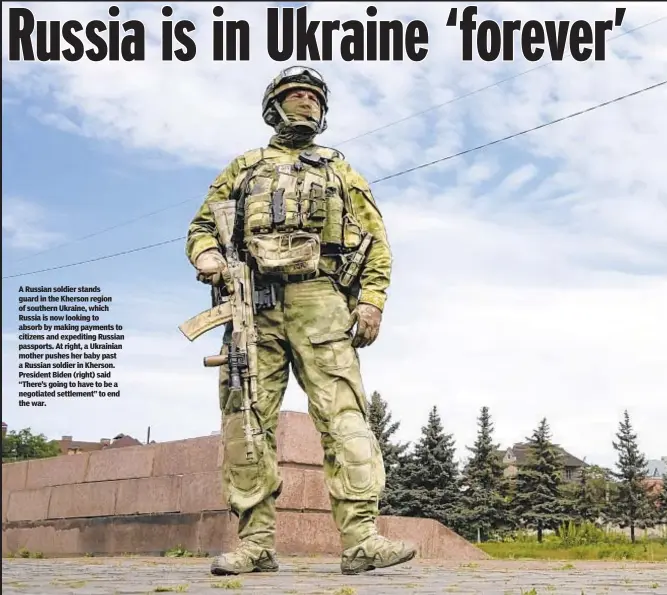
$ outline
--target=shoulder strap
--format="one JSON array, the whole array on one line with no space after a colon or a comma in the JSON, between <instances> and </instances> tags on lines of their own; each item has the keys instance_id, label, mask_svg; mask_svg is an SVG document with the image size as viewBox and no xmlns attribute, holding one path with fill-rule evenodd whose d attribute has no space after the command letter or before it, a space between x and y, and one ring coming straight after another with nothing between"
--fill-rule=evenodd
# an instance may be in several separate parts
<instances>
[{"instance_id":1,"label":"shoulder strap","mask_svg":"<svg viewBox=\"0 0 667 595\"><path fill-rule=\"evenodd\" d=\"M264 158L264 148L258 148L247 151L242 154L241 159L244 165L244 169L248 169L252 167L259 162Z\"/></svg>"}]
</instances>

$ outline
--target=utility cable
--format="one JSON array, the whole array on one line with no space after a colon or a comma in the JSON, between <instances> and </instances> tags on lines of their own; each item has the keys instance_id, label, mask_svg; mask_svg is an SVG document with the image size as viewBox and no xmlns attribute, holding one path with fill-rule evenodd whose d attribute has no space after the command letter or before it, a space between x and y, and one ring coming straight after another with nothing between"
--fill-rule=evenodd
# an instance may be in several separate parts
<instances>
[{"instance_id":1,"label":"utility cable","mask_svg":"<svg viewBox=\"0 0 667 595\"><path fill-rule=\"evenodd\" d=\"M570 114L537 126L507 136L442 158L391 174L373 181L373 184L390 179L421 169L491 146L558 123L584 114L609 105L667 84L667 79L663 81L627 94Z\"/></svg>"},{"instance_id":2,"label":"utility cable","mask_svg":"<svg viewBox=\"0 0 667 595\"><path fill-rule=\"evenodd\" d=\"M475 147L429 162L410 168L374 180L369 184L374 184L410 173L414 171L492 146L523 135L570 119L596 110L623 100L657 88L667 83L667 79L654 84L615 98L542 124ZM158 243L144 246L125 251L103 256L97 258L39 270L2 277L4 279L20 277L65 268L112 258L127 254L141 251L179 241L186 240L186 235L175 238Z\"/></svg>"},{"instance_id":3,"label":"utility cable","mask_svg":"<svg viewBox=\"0 0 667 595\"><path fill-rule=\"evenodd\" d=\"M185 239L185 235L184 237L175 238L157 243L139 247L116 253L74 263L51 267L45 269L3 277L4 279L51 271L90 263L108 259L119 256L137 252L169 244Z\"/></svg>"},{"instance_id":4,"label":"utility cable","mask_svg":"<svg viewBox=\"0 0 667 595\"><path fill-rule=\"evenodd\" d=\"M191 202L195 198L189 198L166 206L160 209L143 214L126 221L118 223L89 234L55 246L45 250L37 252L16 260L15 262L20 262L27 259L70 245L76 242L82 241L135 222L149 217L187 203Z\"/></svg>"},{"instance_id":5,"label":"utility cable","mask_svg":"<svg viewBox=\"0 0 667 595\"><path fill-rule=\"evenodd\" d=\"M447 101L432 106L381 126L367 131L333 145L335 149L342 145L386 129L398 124L441 108L518 78L524 75L544 67L552 65L556 61L552 60L539 65L471 91L455 97ZM196 196L166 206L160 209L144 214L114 225L39 252L33 253L18 259L14 262L20 262L48 252L94 237L133 223L140 220L177 207L197 199L203 200L202 196ZM606 40L606 43L637 31L667 19L667 14L654 20L623 32ZM570 52L565 52L564 56L570 56Z\"/></svg>"}]
</instances>

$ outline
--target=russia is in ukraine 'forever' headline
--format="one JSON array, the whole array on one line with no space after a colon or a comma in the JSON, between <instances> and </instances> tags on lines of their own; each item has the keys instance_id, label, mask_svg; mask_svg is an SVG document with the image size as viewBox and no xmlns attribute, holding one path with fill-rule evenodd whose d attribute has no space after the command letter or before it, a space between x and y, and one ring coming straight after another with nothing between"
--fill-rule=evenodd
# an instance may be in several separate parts
<instances>
[{"instance_id":1,"label":"russia is in ukraine 'forever' headline","mask_svg":"<svg viewBox=\"0 0 667 595\"><path fill-rule=\"evenodd\" d=\"M358 20L308 20L308 7L267 8L266 50L271 59L278 62L294 60L330 61L334 59L334 46L338 45L338 54L343 61L423 61L427 55L429 32L424 21L372 20L379 13L375 6L367 6L366 13L370 19L365 22ZM477 6L462 8L460 22L457 8L451 8L444 26L458 28L462 33L462 60L474 60L474 48L482 61L513 60L516 33L523 56L530 61L539 60L547 50L553 60L562 60L567 49L575 60L605 60L605 32L621 26L625 12L624 8L615 9L615 19L590 23L584 20L568 21L504 21L500 24L490 19L476 23ZM76 20L36 20L30 8L9 8L9 61L78 61L85 57L92 61L144 61L146 54L145 24L138 20L117 21L121 9L112 5L107 11L112 21L92 20L84 25ZM225 12L220 5L212 7L212 59L218 61L250 61L251 27L246 20L224 20ZM172 20L174 10L169 6L162 6L161 59L187 62L196 58L195 24L188 19Z\"/></svg>"}]
</instances>

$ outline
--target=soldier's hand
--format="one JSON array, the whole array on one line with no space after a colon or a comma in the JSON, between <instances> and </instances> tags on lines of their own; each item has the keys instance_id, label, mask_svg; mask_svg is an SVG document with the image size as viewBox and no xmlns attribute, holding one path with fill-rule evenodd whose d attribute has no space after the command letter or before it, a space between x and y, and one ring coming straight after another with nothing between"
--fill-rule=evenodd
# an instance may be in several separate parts
<instances>
[{"instance_id":1,"label":"soldier's hand","mask_svg":"<svg viewBox=\"0 0 667 595\"><path fill-rule=\"evenodd\" d=\"M364 303L359 303L352 313L352 317L357 323L357 327L355 335L352 341L353 348L361 348L369 346L375 341L378 335L382 318L382 311L375 306Z\"/></svg>"},{"instance_id":2,"label":"soldier's hand","mask_svg":"<svg viewBox=\"0 0 667 595\"><path fill-rule=\"evenodd\" d=\"M212 248L201 253L197 258L195 264L197 271L197 280L204 283L216 286L225 285L230 295L234 290L232 281L226 261L220 252L216 249Z\"/></svg>"}]
</instances>

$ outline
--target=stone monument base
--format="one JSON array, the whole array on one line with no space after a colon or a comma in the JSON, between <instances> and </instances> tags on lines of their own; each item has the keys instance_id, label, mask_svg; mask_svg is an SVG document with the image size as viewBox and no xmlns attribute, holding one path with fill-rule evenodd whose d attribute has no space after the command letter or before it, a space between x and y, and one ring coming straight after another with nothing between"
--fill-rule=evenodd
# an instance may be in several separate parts
<instances>
[{"instance_id":1,"label":"stone monument base","mask_svg":"<svg viewBox=\"0 0 667 595\"><path fill-rule=\"evenodd\" d=\"M237 544L237 519L226 510L221 491L222 454L218 435L179 441L120 448L2 465L2 555L25 549L51 556L144 554L158 555L179 546L190 551L214 555L232 548ZM306 413L282 412L278 428L278 459L285 486L277 502L277 550L280 555L341 555L340 539L333 521L322 469L323 454L318 433ZM380 533L390 538L401 538L414 542L421 558L464 561L486 559L488 555L438 522L427 519L381 516L377 522Z\"/></svg>"}]
</instances>

